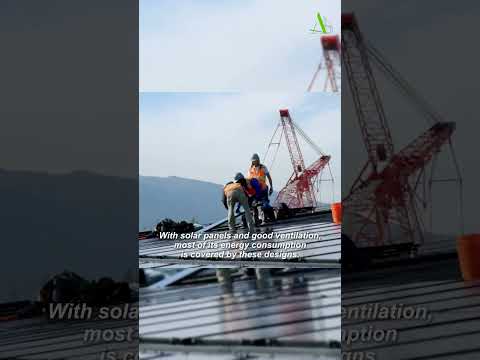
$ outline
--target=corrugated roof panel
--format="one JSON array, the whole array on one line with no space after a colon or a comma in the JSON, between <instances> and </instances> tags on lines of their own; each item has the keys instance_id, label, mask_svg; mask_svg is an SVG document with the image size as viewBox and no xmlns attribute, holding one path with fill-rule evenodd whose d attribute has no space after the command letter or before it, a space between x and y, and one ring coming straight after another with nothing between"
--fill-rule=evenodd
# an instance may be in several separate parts
<instances>
[{"instance_id":1,"label":"corrugated roof panel","mask_svg":"<svg viewBox=\"0 0 480 360\"><path fill-rule=\"evenodd\" d=\"M480 282L465 282L461 280L456 258L418 261L411 263L397 264L388 268L374 271L352 274L342 274L342 305L346 310L376 304L389 307L394 305L398 306L411 307L417 311L427 311L428 318L394 320L366 319L349 319L342 321L342 330L352 332L368 327L380 330L393 329L397 331L397 341L391 342L370 341L364 342L354 342L348 350L354 352L375 351L377 359L401 360L438 359L472 360L480 358L480 348L478 340L480 339Z\"/></svg>"},{"instance_id":2,"label":"corrugated roof panel","mask_svg":"<svg viewBox=\"0 0 480 360\"><path fill-rule=\"evenodd\" d=\"M333 223L330 212L321 212L279 221L259 227L259 232L267 235L272 233L273 239L260 239L252 240L234 239L196 240L197 244L205 241L215 243L216 249L199 248L194 251L198 256L185 258L182 254L191 254L193 250L179 248L179 244L184 244L192 241L186 240L166 240L152 239L140 241L139 252L140 267L146 268L167 264L183 263L188 264L226 264L242 266L252 266L256 264L274 267L292 266L301 267L320 267L325 268L340 267L339 262L341 254L341 226ZM220 221L203 233L212 235L228 232L228 228L225 221ZM217 256L227 250L238 255L235 259ZM298 245L299 248L292 249L280 248L287 244L291 245ZM279 247L274 249L270 248L258 248L262 246ZM243 253L241 246L248 246ZM291 253L295 253L297 257L289 257ZM292 234L298 238L291 239ZM239 234L243 231L239 229ZM304 246L300 246L303 242Z\"/></svg>"},{"instance_id":3,"label":"corrugated roof panel","mask_svg":"<svg viewBox=\"0 0 480 360\"><path fill-rule=\"evenodd\" d=\"M212 353L216 356L227 350L233 353L243 351L251 355L258 353L259 359L281 359L291 351L296 352L295 358L314 359L321 355L328 359L339 359L341 282L339 270L317 270L271 276L258 280L235 280L230 288L217 283L204 285L187 286L183 285L164 290L142 289L140 296L140 326L141 350L144 356L150 350L163 349L167 354L177 346L178 351L172 352L172 358L182 358L180 352L184 351L197 359L201 359L201 354ZM225 359L235 359L230 355L226 355Z\"/></svg>"},{"instance_id":4,"label":"corrugated roof panel","mask_svg":"<svg viewBox=\"0 0 480 360\"><path fill-rule=\"evenodd\" d=\"M84 342L84 332L89 329L101 329L126 330L138 327L137 320L83 321L48 321L43 317L4 322L0 322L0 359L52 359L99 359L102 352L107 351L114 351L120 354L134 354L138 352L138 340L130 342L107 342L103 341L92 343Z\"/></svg>"}]
</instances>

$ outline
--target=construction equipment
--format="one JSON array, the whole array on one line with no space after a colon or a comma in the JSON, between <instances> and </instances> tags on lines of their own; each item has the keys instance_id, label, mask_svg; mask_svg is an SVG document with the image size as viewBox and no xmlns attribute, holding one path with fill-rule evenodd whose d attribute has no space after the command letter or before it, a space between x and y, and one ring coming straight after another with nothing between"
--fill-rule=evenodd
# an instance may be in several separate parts
<instances>
[{"instance_id":1,"label":"construction equipment","mask_svg":"<svg viewBox=\"0 0 480 360\"><path fill-rule=\"evenodd\" d=\"M287 145L293 169L293 172L284 188L279 193L274 203L275 208L280 208L284 204L291 209L315 209L317 206L317 202L314 185L317 179L321 179L322 171L327 167L329 171L331 180L333 183L333 177L329 166L330 156L323 153L320 148L316 145L298 125L293 122L288 109L282 109L280 112L280 121L268 146L267 153L272 146L277 145L277 151L282 139L282 135L284 135ZM297 137L297 132L316 152L320 157L314 162L310 166L306 167ZM274 142L279 129L281 129L278 142ZM276 152L275 154L272 163L275 160Z\"/></svg>"},{"instance_id":2,"label":"construction equipment","mask_svg":"<svg viewBox=\"0 0 480 360\"><path fill-rule=\"evenodd\" d=\"M413 89L373 46L364 39L353 14L342 14L342 61L352 95L358 121L368 156L368 160L343 202L348 223L344 228L353 244L346 244L346 249L373 249L378 254L378 248L382 248L388 253L399 251L407 251L415 253L424 240L423 224L418 212L419 196L417 190L420 183L431 185L433 181L433 168L429 167L443 147L449 145L454 159L451 137L455 129L455 123L444 121ZM429 122L431 126L401 150L396 153L371 65L371 60L408 98ZM455 180L461 184L461 178L456 161L455 166L458 176ZM428 199L422 198L422 206L426 208Z\"/></svg>"},{"instance_id":3,"label":"construction equipment","mask_svg":"<svg viewBox=\"0 0 480 360\"><path fill-rule=\"evenodd\" d=\"M340 41L338 35L325 35L320 37L321 44L323 51L323 62L320 62L307 89L308 92L313 91L314 86L320 72L324 68L326 73L323 91L340 92L341 79L340 76L341 72L340 49Z\"/></svg>"}]
</instances>

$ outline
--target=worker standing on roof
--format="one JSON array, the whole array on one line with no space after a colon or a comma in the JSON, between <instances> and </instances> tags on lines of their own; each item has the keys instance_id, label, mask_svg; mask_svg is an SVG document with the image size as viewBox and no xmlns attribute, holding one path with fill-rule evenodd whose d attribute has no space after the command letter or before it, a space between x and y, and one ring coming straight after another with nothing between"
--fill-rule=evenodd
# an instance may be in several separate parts
<instances>
[{"instance_id":1,"label":"worker standing on roof","mask_svg":"<svg viewBox=\"0 0 480 360\"><path fill-rule=\"evenodd\" d=\"M229 228L231 232L235 232L235 204L239 203L243 208L245 212L245 216L247 223L248 229L251 233L255 233L254 223L252 217L248 199L247 194L247 182L242 173L237 173L235 177L234 182L230 182L226 184L223 190L223 196L222 201L225 207L228 211L228 220Z\"/></svg>"},{"instance_id":2,"label":"worker standing on roof","mask_svg":"<svg viewBox=\"0 0 480 360\"><path fill-rule=\"evenodd\" d=\"M273 182L270 174L266 166L260 163L259 155L255 153L252 156L251 161L251 165L248 174L248 178L252 183L254 180L258 181L260 187L260 191L257 190L256 199L261 202L263 211L266 219L275 220L275 216L272 208L269 202L268 196L273 194ZM267 186L267 178L269 183L270 187Z\"/></svg>"},{"instance_id":3,"label":"worker standing on roof","mask_svg":"<svg viewBox=\"0 0 480 360\"><path fill-rule=\"evenodd\" d=\"M271 176L266 166L260 163L259 155L255 153L252 156L251 161L251 165L249 169L248 175L248 179L252 179L254 178L258 180L260 184L262 191L264 191L267 196L273 194L273 184ZM267 185L266 178L269 181L270 189Z\"/></svg>"}]
</instances>

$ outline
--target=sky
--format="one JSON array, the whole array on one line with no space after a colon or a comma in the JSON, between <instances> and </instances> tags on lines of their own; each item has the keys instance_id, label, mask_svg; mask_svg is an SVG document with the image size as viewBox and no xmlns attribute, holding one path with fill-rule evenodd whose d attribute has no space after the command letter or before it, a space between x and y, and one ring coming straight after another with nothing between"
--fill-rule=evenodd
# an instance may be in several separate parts
<instances>
[{"instance_id":1,"label":"sky","mask_svg":"<svg viewBox=\"0 0 480 360\"><path fill-rule=\"evenodd\" d=\"M5 1L1 3L0 20L0 42L3 46L0 61L2 103L0 107L0 168L11 170L24 170L57 173L66 173L78 170L87 170L102 174L132 178L138 173L137 154L137 135L138 35L136 31L136 23L131 20L136 8L132 2L111 0L103 1L70 2L51 0L46 2L24 1Z\"/></svg>"},{"instance_id":2,"label":"sky","mask_svg":"<svg viewBox=\"0 0 480 360\"><path fill-rule=\"evenodd\" d=\"M333 31L339 31L340 13L340 0L330 1L306 0L299 1L281 0L236 0L230 1L210 0L206 1L184 0L140 0L140 74L139 87L141 91L259 91L270 90L284 92L305 91L321 59L321 48L318 34L313 34L309 31L315 24L317 11L327 19L327 23L332 26Z\"/></svg>"},{"instance_id":3,"label":"sky","mask_svg":"<svg viewBox=\"0 0 480 360\"><path fill-rule=\"evenodd\" d=\"M292 118L325 153L332 156L331 164L334 180L334 200L340 200L341 176L341 145L340 98L337 94L315 93L207 93L185 93L140 93L139 160L140 175L155 176L177 176L223 184L231 180L238 171L246 173L253 153L258 153L263 161L270 169L274 184L274 189L278 191L285 185L292 172L292 168L285 141L280 146L276 160L272 165L273 148L270 152L271 156L264 158L270 140L280 120L279 109L288 108ZM318 158L315 152L301 139L300 144L307 166ZM321 194L321 199L332 202L332 183L325 182Z\"/></svg>"}]
</instances>

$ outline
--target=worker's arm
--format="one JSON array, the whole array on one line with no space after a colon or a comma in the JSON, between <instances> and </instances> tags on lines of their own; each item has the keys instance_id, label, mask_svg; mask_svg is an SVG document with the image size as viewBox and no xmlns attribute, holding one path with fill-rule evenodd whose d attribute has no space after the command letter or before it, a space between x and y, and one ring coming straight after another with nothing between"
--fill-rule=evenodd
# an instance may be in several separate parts
<instances>
[{"instance_id":1,"label":"worker's arm","mask_svg":"<svg viewBox=\"0 0 480 360\"><path fill-rule=\"evenodd\" d=\"M273 184L272 179L270 173L267 173L266 175L268 179L270 185L269 194L270 195L272 195L273 191Z\"/></svg>"},{"instance_id":2,"label":"worker's arm","mask_svg":"<svg viewBox=\"0 0 480 360\"><path fill-rule=\"evenodd\" d=\"M227 203L226 196L224 191L222 191L222 200L221 200L226 210L227 209L228 209Z\"/></svg>"}]
</instances>

